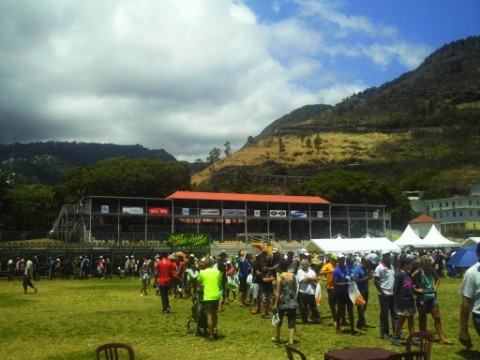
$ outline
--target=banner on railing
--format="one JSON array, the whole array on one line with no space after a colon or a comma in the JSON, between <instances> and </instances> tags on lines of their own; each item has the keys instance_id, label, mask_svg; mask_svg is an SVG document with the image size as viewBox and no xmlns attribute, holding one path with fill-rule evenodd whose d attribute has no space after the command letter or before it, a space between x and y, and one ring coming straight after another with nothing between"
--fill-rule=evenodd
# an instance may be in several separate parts
<instances>
[{"instance_id":1,"label":"banner on railing","mask_svg":"<svg viewBox=\"0 0 480 360\"><path fill-rule=\"evenodd\" d=\"M196 234L190 233L168 233L167 246L176 248L183 247L202 247L209 246L210 242L210 235L205 233L200 233Z\"/></svg>"}]
</instances>

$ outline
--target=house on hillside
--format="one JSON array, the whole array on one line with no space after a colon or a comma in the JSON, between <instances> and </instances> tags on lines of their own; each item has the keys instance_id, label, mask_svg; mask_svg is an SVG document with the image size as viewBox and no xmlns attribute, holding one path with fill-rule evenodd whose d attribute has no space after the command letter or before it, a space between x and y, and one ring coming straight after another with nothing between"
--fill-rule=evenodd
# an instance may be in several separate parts
<instances>
[{"instance_id":1,"label":"house on hillside","mask_svg":"<svg viewBox=\"0 0 480 360\"><path fill-rule=\"evenodd\" d=\"M471 193L467 196L457 196L448 198L424 200L418 199L410 199L410 203L413 210L427 215L439 221L442 234L450 237L461 238L466 238L470 236L480 236L480 185L471 188Z\"/></svg>"},{"instance_id":2,"label":"house on hillside","mask_svg":"<svg viewBox=\"0 0 480 360\"><path fill-rule=\"evenodd\" d=\"M440 232L440 221L432 217L425 214L423 214L418 217L410 221L409 224L411 228L414 232L416 234L421 238L424 238L428 233L432 226L435 226Z\"/></svg>"}]
</instances>

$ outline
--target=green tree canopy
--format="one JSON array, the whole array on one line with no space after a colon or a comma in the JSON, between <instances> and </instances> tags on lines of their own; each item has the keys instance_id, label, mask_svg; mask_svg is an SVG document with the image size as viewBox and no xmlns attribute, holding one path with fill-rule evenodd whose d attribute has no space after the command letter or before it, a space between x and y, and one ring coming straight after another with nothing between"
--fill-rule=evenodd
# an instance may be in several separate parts
<instances>
[{"instance_id":1,"label":"green tree canopy","mask_svg":"<svg viewBox=\"0 0 480 360\"><path fill-rule=\"evenodd\" d=\"M403 195L400 190L382 181L378 181L371 176L363 173L343 170L335 170L317 175L312 181L292 186L288 192L293 195L300 195L319 196L333 203L346 204L371 204L386 205L388 210L390 210L392 215L392 223L395 227L403 229L412 216L410 205L406 196Z\"/></svg>"},{"instance_id":2,"label":"green tree canopy","mask_svg":"<svg viewBox=\"0 0 480 360\"><path fill-rule=\"evenodd\" d=\"M163 198L177 190L190 190L190 172L189 165L184 162L166 162L159 160L150 160L145 158L129 159L123 158L111 158L99 161L94 166L85 168L77 168L67 173L62 181L55 189L56 199L60 204L67 203L74 203L82 196L120 196L143 197L156 197Z\"/></svg>"}]
</instances>

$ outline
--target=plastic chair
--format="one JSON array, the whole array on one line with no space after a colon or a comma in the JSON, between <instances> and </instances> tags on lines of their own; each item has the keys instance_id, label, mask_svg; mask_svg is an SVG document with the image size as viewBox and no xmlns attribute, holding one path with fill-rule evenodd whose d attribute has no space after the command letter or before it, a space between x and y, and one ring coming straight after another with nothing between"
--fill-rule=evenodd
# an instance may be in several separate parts
<instances>
[{"instance_id":1,"label":"plastic chair","mask_svg":"<svg viewBox=\"0 0 480 360\"><path fill-rule=\"evenodd\" d=\"M418 351L411 348L414 346L414 342L418 342L419 347L418 350L423 353L423 357L417 357L417 359L426 360L430 360L431 349L433 341L434 335L426 331L418 331L420 332L415 332L409 335L407 339L406 346L406 352Z\"/></svg>"},{"instance_id":2,"label":"plastic chair","mask_svg":"<svg viewBox=\"0 0 480 360\"><path fill-rule=\"evenodd\" d=\"M116 360L120 359L119 354L119 349L123 349L127 352L129 360L134 360L135 358L134 351L132 347L128 344L122 343L106 343L108 344L101 345L97 347L96 352L97 356L97 360L101 360L102 356L106 360ZM120 351L120 354L125 353L124 351Z\"/></svg>"},{"instance_id":3,"label":"plastic chair","mask_svg":"<svg viewBox=\"0 0 480 360\"><path fill-rule=\"evenodd\" d=\"M301 360L307 360L306 356L299 350L291 346L292 345L285 344L285 350L287 354L289 360L294 360L294 358L295 354L299 356Z\"/></svg>"},{"instance_id":4,"label":"plastic chair","mask_svg":"<svg viewBox=\"0 0 480 360\"><path fill-rule=\"evenodd\" d=\"M424 359L425 353L421 351L413 351L411 352L404 352L390 355L387 359L388 360L419 360Z\"/></svg>"}]
</instances>

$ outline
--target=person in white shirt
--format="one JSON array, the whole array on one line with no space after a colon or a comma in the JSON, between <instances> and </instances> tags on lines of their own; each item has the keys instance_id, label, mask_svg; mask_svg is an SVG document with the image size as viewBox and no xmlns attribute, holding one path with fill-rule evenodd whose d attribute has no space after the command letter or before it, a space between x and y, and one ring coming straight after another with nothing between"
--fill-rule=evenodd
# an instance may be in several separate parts
<instances>
[{"instance_id":1,"label":"person in white shirt","mask_svg":"<svg viewBox=\"0 0 480 360\"><path fill-rule=\"evenodd\" d=\"M478 334L480 335L480 260L480 242L476 247L477 263L470 267L465 273L460 290L460 294L462 295L462 301L460 311L460 329L459 340L465 347L469 348L473 346L471 340L468 328L468 320L471 311L474 326Z\"/></svg>"},{"instance_id":2,"label":"person in white shirt","mask_svg":"<svg viewBox=\"0 0 480 360\"><path fill-rule=\"evenodd\" d=\"M27 287L30 287L34 289L34 293L37 293L38 289L34 286L31 280L33 276L34 266L32 261L30 257L28 257L28 259L26 263L25 268L23 283L24 294L27 294Z\"/></svg>"},{"instance_id":3,"label":"person in white shirt","mask_svg":"<svg viewBox=\"0 0 480 360\"><path fill-rule=\"evenodd\" d=\"M320 324L321 320L317 307L315 299L315 291L317 284L317 277L315 272L310 267L310 263L306 258L300 261L300 267L297 272L296 277L299 285L298 294L299 306L303 324L315 323ZM311 315L311 320L309 320L309 312Z\"/></svg>"},{"instance_id":4,"label":"person in white shirt","mask_svg":"<svg viewBox=\"0 0 480 360\"><path fill-rule=\"evenodd\" d=\"M389 251L382 252L382 260L375 269L374 276L374 282L375 286L378 291L378 296L380 307L380 337L383 339L390 339L389 314L390 314L392 325L392 334L394 331L397 320L397 315L395 309L395 302L393 292L395 277L395 271L391 263L391 255Z\"/></svg>"}]
</instances>

